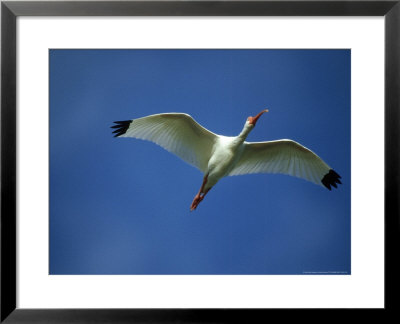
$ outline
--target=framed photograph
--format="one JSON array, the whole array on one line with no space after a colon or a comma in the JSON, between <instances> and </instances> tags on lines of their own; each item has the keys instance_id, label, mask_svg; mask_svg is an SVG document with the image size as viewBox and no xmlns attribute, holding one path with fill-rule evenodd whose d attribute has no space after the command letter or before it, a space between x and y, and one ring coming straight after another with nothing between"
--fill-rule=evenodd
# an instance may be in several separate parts
<instances>
[{"instance_id":1,"label":"framed photograph","mask_svg":"<svg viewBox=\"0 0 400 324\"><path fill-rule=\"evenodd\" d=\"M268 316L272 311L374 309L379 317L396 311L398 280L394 265L399 245L398 181L399 119L399 26L400 4L396 1L127 1L123 2L37 1L3 1L1 6L2 48L1 156L2 160L1 237L1 321L10 322L230 322Z\"/></svg>"}]
</instances>

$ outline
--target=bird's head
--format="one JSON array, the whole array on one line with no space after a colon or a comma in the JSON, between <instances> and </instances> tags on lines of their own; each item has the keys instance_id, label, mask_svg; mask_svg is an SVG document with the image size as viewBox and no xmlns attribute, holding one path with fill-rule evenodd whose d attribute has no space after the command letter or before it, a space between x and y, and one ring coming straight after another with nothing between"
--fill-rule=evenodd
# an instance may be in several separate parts
<instances>
[{"instance_id":1,"label":"bird's head","mask_svg":"<svg viewBox=\"0 0 400 324\"><path fill-rule=\"evenodd\" d=\"M254 117L250 116L247 119L246 123L248 123L248 124L253 126L253 128L256 124L256 123L263 113L268 112L268 109L266 109L262 111L255 116Z\"/></svg>"}]
</instances>

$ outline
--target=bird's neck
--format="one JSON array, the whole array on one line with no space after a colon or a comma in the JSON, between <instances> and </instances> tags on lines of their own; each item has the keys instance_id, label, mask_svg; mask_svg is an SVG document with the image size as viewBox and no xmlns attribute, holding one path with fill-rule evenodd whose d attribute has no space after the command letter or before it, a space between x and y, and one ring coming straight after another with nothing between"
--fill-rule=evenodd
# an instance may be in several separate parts
<instances>
[{"instance_id":1,"label":"bird's neck","mask_svg":"<svg viewBox=\"0 0 400 324\"><path fill-rule=\"evenodd\" d=\"M246 139L249 133L251 132L252 128L251 126L245 125L243 129L239 135L236 138L235 143L236 141L238 145L243 143Z\"/></svg>"}]
</instances>

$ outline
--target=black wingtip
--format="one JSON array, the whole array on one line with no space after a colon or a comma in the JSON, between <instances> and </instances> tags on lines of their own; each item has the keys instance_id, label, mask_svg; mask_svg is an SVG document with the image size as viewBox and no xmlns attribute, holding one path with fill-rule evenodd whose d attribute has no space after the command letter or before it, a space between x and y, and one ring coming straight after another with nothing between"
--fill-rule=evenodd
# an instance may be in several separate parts
<instances>
[{"instance_id":1,"label":"black wingtip","mask_svg":"<svg viewBox=\"0 0 400 324\"><path fill-rule=\"evenodd\" d=\"M116 121L113 123L117 124L110 127L113 128L115 128L116 129L112 132L113 134L116 133L114 136L114 137L118 137L126 133L132 120L129 120L125 121Z\"/></svg>"},{"instance_id":2,"label":"black wingtip","mask_svg":"<svg viewBox=\"0 0 400 324\"><path fill-rule=\"evenodd\" d=\"M341 184L341 182L339 179L342 177L332 169L330 169L328 173L323 177L321 181L324 186L329 190L331 190L331 186L334 186L332 187L337 188L337 184Z\"/></svg>"}]
</instances>

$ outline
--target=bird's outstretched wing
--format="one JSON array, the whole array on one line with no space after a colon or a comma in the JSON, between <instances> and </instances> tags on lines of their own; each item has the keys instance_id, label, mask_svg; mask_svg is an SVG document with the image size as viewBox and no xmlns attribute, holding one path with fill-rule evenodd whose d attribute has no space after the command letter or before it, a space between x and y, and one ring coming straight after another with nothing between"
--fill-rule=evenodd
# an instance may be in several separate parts
<instances>
[{"instance_id":1,"label":"bird's outstretched wing","mask_svg":"<svg viewBox=\"0 0 400 324\"><path fill-rule=\"evenodd\" d=\"M114 127L115 137L131 137L151 141L159 145L168 151L175 154L188 163L205 172L215 143L218 136L200 125L189 114L179 113L162 113L126 121L116 121Z\"/></svg>"},{"instance_id":2,"label":"bird's outstretched wing","mask_svg":"<svg viewBox=\"0 0 400 324\"><path fill-rule=\"evenodd\" d=\"M250 143L246 142L243 153L236 165L229 175L237 175L255 173L279 173L298 177L315 183L319 185L323 185L331 191L331 186L336 188L338 182L340 185L340 176L333 170L320 158L313 152L295 141L284 139L275 141Z\"/></svg>"}]
</instances>

